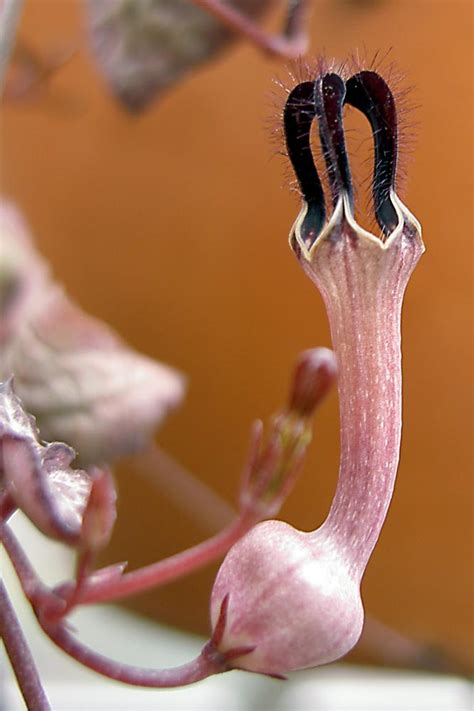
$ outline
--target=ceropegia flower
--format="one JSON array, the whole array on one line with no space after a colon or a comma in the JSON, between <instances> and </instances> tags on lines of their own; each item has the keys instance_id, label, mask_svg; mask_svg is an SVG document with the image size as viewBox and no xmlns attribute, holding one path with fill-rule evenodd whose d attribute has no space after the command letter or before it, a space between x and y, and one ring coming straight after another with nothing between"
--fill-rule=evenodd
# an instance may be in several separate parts
<instances>
[{"instance_id":1,"label":"ceropegia flower","mask_svg":"<svg viewBox=\"0 0 474 711\"><path fill-rule=\"evenodd\" d=\"M80 454L82 463L86 465L100 463L137 450L145 445L167 413L181 401L184 393L184 378L173 369L133 351L106 324L85 314L50 277L48 269L32 246L24 223L12 206L1 204L0 209L0 289L2 296L0 307L0 333L2 337L0 355L0 381L14 375L16 392L21 397L26 409L36 417L42 436L49 440L62 440L71 444Z\"/></svg>"},{"instance_id":2,"label":"ceropegia flower","mask_svg":"<svg viewBox=\"0 0 474 711\"><path fill-rule=\"evenodd\" d=\"M34 419L24 409L9 380L0 384L0 494L8 496L16 507L23 511L42 533L66 543L93 550L103 547L108 542L115 519L115 489L108 470L94 470L90 472L71 468L71 464L75 457L74 449L61 442L47 444L40 441Z\"/></svg>"},{"instance_id":3,"label":"ceropegia flower","mask_svg":"<svg viewBox=\"0 0 474 711\"><path fill-rule=\"evenodd\" d=\"M218 574L212 595L211 614L214 626L225 615L225 629L220 638L219 651L240 647L253 647L253 651L231 661L234 667L276 675L333 661L349 651L359 637L364 620L359 584L380 532L391 499L399 456L401 425L401 377L400 316L405 286L423 250L420 225L398 197L395 186L397 162L397 114L393 96L385 81L375 71L361 71L348 78L335 71L322 71L314 81L301 82L289 95L283 115L288 153L300 185L304 203L291 231L290 243L301 265L320 291L327 309L333 343L338 362L341 436L341 463L336 493L326 522L313 532L305 533L277 520L259 524L231 549ZM343 106L351 105L368 117L374 137L375 163L373 175L374 211L382 234L371 234L356 223L351 173L345 146ZM330 199L326 200L311 151L310 127L316 120L330 187Z\"/></svg>"}]
</instances>

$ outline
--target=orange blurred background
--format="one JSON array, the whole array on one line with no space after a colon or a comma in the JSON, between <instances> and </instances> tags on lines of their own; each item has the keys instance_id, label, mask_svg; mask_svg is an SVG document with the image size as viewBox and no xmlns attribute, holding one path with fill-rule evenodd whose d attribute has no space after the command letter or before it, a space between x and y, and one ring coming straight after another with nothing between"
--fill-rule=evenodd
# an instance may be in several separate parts
<instances>
[{"instance_id":1,"label":"orange blurred background","mask_svg":"<svg viewBox=\"0 0 474 711\"><path fill-rule=\"evenodd\" d=\"M271 141L273 78L286 76L285 68L242 45L189 77L139 117L128 116L110 96L85 47L80 4L74 0L28 0L23 15L20 36L41 52L80 45L80 51L53 77L39 99L4 106L2 121L2 192L18 203L59 279L86 310L113 325L135 348L181 369L189 378L189 392L183 407L169 419L159 435L159 444L231 502L234 496L253 418L269 416L283 403L292 365L302 348L331 344L322 301L290 252L286 236L299 208L284 179L285 166ZM364 596L367 611L407 635L441 645L467 660L472 644L472 478L471 263L473 231L472 208L472 3L461 0L376 1L320 0L314 3L311 34L312 52L343 59L356 48L369 57L388 48L414 90L417 144L408 164L404 201L422 222L427 250L410 284L404 308L404 432L398 482L388 519L365 577ZM190 519L130 466L121 466L117 474L120 494L118 523L107 559L128 560L131 568L170 554L204 538L206 527ZM314 440L304 472L280 516L300 528L313 529L323 520L334 491L338 464L338 400L334 392L317 415ZM182 627L208 632L207 603L215 568L132 600L134 609Z\"/></svg>"}]
</instances>

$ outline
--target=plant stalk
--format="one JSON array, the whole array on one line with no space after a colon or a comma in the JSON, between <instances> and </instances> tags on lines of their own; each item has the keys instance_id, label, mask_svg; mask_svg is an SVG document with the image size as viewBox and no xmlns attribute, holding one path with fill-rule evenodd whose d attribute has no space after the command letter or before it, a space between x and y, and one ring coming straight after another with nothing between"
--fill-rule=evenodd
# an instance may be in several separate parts
<instances>
[{"instance_id":1,"label":"plant stalk","mask_svg":"<svg viewBox=\"0 0 474 711\"><path fill-rule=\"evenodd\" d=\"M26 705L29 711L49 711L51 707L41 683L37 668L28 645L24 634L4 584L0 579L0 636L3 642L19 687Z\"/></svg>"}]
</instances>

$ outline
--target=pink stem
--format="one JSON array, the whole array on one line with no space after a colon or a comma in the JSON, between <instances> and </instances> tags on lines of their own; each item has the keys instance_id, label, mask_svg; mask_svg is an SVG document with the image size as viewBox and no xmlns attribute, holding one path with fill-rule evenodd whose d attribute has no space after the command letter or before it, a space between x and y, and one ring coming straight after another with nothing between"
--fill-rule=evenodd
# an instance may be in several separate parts
<instances>
[{"instance_id":1,"label":"pink stem","mask_svg":"<svg viewBox=\"0 0 474 711\"><path fill-rule=\"evenodd\" d=\"M90 581L84 583L76 601L81 604L88 604L121 599L163 584L188 574L223 556L237 540L241 538L259 519L252 515L243 514L224 530L213 537L189 549L158 562L124 574L119 579Z\"/></svg>"},{"instance_id":2,"label":"pink stem","mask_svg":"<svg viewBox=\"0 0 474 711\"><path fill-rule=\"evenodd\" d=\"M37 669L25 637L4 585L0 579L0 635L26 705L29 711L46 711L51 708L41 683Z\"/></svg>"},{"instance_id":3,"label":"pink stem","mask_svg":"<svg viewBox=\"0 0 474 711\"><path fill-rule=\"evenodd\" d=\"M213 15L231 30L242 35L265 51L273 55L286 57L291 59L299 56L305 52L307 47L307 37L304 27L309 4L307 0L300 0L296 2L291 2L285 29L285 35L273 36L263 30L250 19L236 9L227 4L222 4L221 0L193 0L194 4Z\"/></svg>"},{"instance_id":4,"label":"pink stem","mask_svg":"<svg viewBox=\"0 0 474 711\"><path fill-rule=\"evenodd\" d=\"M46 609L50 612L54 611L56 615L62 614L65 608L65 604L64 600L57 596L41 581L20 544L12 532L7 525L0 523L0 539L11 562L26 597L34 606Z\"/></svg>"},{"instance_id":5,"label":"pink stem","mask_svg":"<svg viewBox=\"0 0 474 711\"><path fill-rule=\"evenodd\" d=\"M79 588L73 583L62 585L56 593L50 590L41 582L18 541L6 525L0 524L0 538L11 561L27 598L38 606L39 601L43 600L47 606L50 619L56 612L60 615L72 608L69 602L70 597L74 597L74 604L90 604L121 599L171 581L189 573L224 555L237 540L239 540L260 518L253 514L243 514L223 531L211 538L185 551L158 562L125 574L118 578L97 580L81 581ZM95 572L97 576L101 570Z\"/></svg>"},{"instance_id":6,"label":"pink stem","mask_svg":"<svg viewBox=\"0 0 474 711\"><path fill-rule=\"evenodd\" d=\"M23 590L28 598L35 589L39 581L39 579L30 562L16 538L7 524L0 523L0 539L8 555L22 586Z\"/></svg>"},{"instance_id":7,"label":"pink stem","mask_svg":"<svg viewBox=\"0 0 474 711\"><path fill-rule=\"evenodd\" d=\"M83 665L100 674L123 683L144 687L162 688L188 685L206 678L214 674L220 673L226 670L222 657L212 651L206 646L201 653L195 660L178 667L167 669L158 669L144 668L123 664L95 652L80 642L66 629L63 624L51 627L42 624L43 629L49 638L61 649Z\"/></svg>"},{"instance_id":8,"label":"pink stem","mask_svg":"<svg viewBox=\"0 0 474 711\"><path fill-rule=\"evenodd\" d=\"M286 38L297 38L299 37L302 42L306 42L306 33L305 28L309 13L310 4L310 0L287 0L288 7L283 34Z\"/></svg>"},{"instance_id":9,"label":"pink stem","mask_svg":"<svg viewBox=\"0 0 474 711\"><path fill-rule=\"evenodd\" d=\"M200 655L193 661L179 667L161 670L149 669L126 665L115 661L93 651L76 639L68 630L63 623L51 622L58 619L58 609L65 604L40 581L22 548L6 525L0 525L1 539L17 573L24 592L36 612L38 620L43 630L54 643L69 655L85 666L100 674L127 684L150 687L170 687L186 685L227 670L226 655L219 654L212 640L204 647ZM4 627L2 597L0 594L0 629L3 637ZM34 706L27 706L35 711L49 708L49 706ZM28 659L22 650L22 658ZM13 623L8 619L9 628Z\"/></svg>"},{"instance_id":10,"label":"pink stem","mask_svg":"<svg viewBox=\"0 0 474 711\"><path fill-rule=\"evenodd\" d=\"M90 550L79 552L76 567L76 573L75 582L65 605L63 609L59 610L59 619L63 618L73 610L80 602L80 595L83 588L86 584L87 580L92 568L92 563L94 556Z\"/></svg>"},{"instance_id":11,"label":"pink stem","mask_svg":"<svg viewBox=\"0 0 474 711\"><path fill-rule=\"evenodd\" d=\"M60 599L40 581L18 541L5 525L0 526L1 539L18 575L23 591L32 605L42 629L53 642L70 656L99 674L128 684L149 687L171 687L187 685L203 679L211 675L223 672L229 668L228 659L248 652L248 647L244 647L222 654L218 652L214 637L208 642L195 660L179 667L161 670L142 668L122 664L95 652L76 639L62 622L58 623L58 610L64 606L64 601ZM40 711L50 707L30 706Z\"/></svg>"}]
</instances>

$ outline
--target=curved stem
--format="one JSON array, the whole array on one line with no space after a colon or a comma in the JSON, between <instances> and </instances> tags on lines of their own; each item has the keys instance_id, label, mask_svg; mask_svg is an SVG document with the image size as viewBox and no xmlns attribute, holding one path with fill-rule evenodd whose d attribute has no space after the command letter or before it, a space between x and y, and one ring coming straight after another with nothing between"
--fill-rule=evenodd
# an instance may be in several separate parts
<instances>
[{"instance_id":1,"label":"curved stem","mask_svg":"<svg viewBox=\"0 0 474 711\"><path fill-rule=\"evenodd\" d=\"M79 588L73 583L66 583L53 592L41 582L17 539L5 524L0 524L0 538L10 559L27 598L38 605L42 599L53 615L55 606L59 615L71 610L70 599L74 598L74 604L90 604L121 599L166 583L188 574L197 569L224 555L236 541L240 539L259 519L255 514L242 514L239 518L217 535L189 549L158 562L116 577L101 576L107 569L97 570L88 581L82 580Z\"/></svg>"},{"instance_id":2,"label":"curved stem","mask_svg":"<svg viewBox=\"0 0 474 711\"><path fill-rule=\"evenodd\" d=\"M244 514L238 518L224 530L213 537L189 549L158 562L124 574L119 578L100 580L100 570L95 572L99 574L98 580L94 583L94 578L84 583L76 599L77 604L88 604L121 599L171 581L188 574L202 567L224 555L236 541L240 539L259 519L252 515ZM63 588L60 593L67 597L67 589Z\"/></svg>"},{"instance_id":3,"label":"curved stem","mask_svg":"<svg viewBox=\"0 0 474 711\"><path fill-rule=\"evenodd\" d=\"M20 583L23 591L28 601L34 605L50 611L54 611L57 615L63 613L65 606L65 602L47 587L40 579L30 562L25 552L13 533L8 526L0 522L0 539L11 562Z\"/></svg>"},{"instance_id":4,"label":"curved stem","mask_svg":"<svg viewBox=\"0 0 474 711\"><path fill-rule=\"evenodd\" d=\"M211 675L223 672L228 669L228 661L232 656L232 650L223 655L217 651L216 642L214 638L209 641L195 660L179 667L159 670L126 665L95 652L75 638L69 631L63 622L56 622L64 610L64 601L59 598L41 582L20 545L6 525L0 525L1 539L12 562L26 596L32 605L42 629L55 644L75 660L104 676L132 685L151 687L171 687L187 685L203 679ZM16 661L20 659L19 671L23 672L23 665L30 658L22 648L15 646L18 636L14 630L12 650L15 656L14 664L16 673ZM4 630L14 629L14 622L3 612L9 609L4 605L0 593L0 632L4 637ZM27 706L35 711L46 711L50 706L35 705L35 698L31 696L32 702ZM248 648L234 650L234 654L246 653Z\"/></svg>"},{"instance_id":5,"label":"curved stem","mask_svg":"<svg viewBox=\"0 0 474 711\"><path fill-rule=\"evenodd\" d=\"M20 545L7 526L0 526L1 539L16 571L25 594L32 605L42 629L55 644L70 656L85 666L102 675L132 685L152 687L172 687L190 684L210 676L227 670L225 657L217 652L211 640L195 660L179 667L168 669L158 670L125 665L95 652L76 639L63 624L56 621L68 608L64 606L64 602L59 598L41 582ZM0 631L3 636L2 599L0 594ZM50 706L36 706L27 707L39 711L48 710ZM27 655L21 651L21 658L27 659ZM74 603L79 602L75 596Z\"/></svg>"},{"instance_id":6,"label":"curved stem","mask_svg":"<svg viewBox=\"0 0 474 711\"><path fill-rule=\"evenodd\" d=\"M21 584L24 592L28 599L40 581L26 554L8 525L0 522L0 539L11 562Z\"/></svg>"},{"instance_id":7,"label":"curved stem","mask_svg":"<svg viewBox=\"0 0 474 711\"><path fill-rule=\"evenodd\" d=\"M0 579L0 635L24 700L29 711L47 711L51 708L44 690L42 686L36 666L22 629L3 582Z\"/></svg>"},{"instance_id":8,"label":"curved stem","mask_svg":"<svg viewBox=\"0 0 474 711\"><path fill-rule=\"evenodd\" d=\"M241 34L260 48L270 54L290 58L296 58L305 52L307 47L307 35L305 29L305 24L309 6L308 0L290 0L285 27L283 35L273 36L262 29L250 19L236 9L227 4L222 4L221 0L193 0L194 4L213 15L234 32Z\"/></svg>"},{"instance_id":9,"label":"curved stem","mask_svg":"<svg viewBox=\"0 0 474 711\"><path fill-rule=\"evenodd\" d=\"M72 658L99 674L126 684L144 687L162 688L188 685L204 679L212 675L224 672L226 668L220 655L208 653L206 646L199 656L191 662L174 668L162 669L143 668L120 663L94 651L75 638L66 628L63 624L52 627L42 624L43 630L54 643Z\"/></svg>"}]
</instances>

